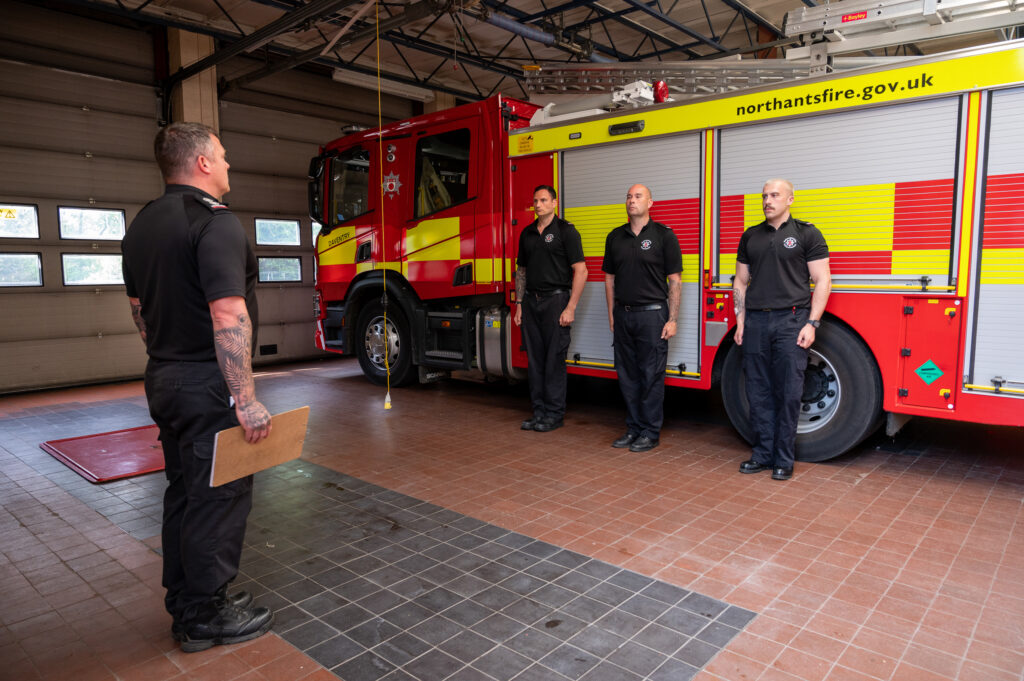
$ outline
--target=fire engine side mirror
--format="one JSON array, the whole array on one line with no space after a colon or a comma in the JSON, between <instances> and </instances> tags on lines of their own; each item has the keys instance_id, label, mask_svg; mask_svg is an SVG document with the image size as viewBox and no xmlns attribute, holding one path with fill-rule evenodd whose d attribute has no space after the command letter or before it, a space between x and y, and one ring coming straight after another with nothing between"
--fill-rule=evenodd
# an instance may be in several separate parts
<instances>
[{"instance_id":1,"label":"fire engine side mirror","mask_svg":"<svg viewBox=\"0 0 1024 681\"><path fill-rule=\"evenodd\" d=\"M326 163L326 159L321 156L313 158L310 163L308 174L308 210L310 218L318 223L327 224L323 222L322 209L323 176Z\"/></svg>"}]
</instances>

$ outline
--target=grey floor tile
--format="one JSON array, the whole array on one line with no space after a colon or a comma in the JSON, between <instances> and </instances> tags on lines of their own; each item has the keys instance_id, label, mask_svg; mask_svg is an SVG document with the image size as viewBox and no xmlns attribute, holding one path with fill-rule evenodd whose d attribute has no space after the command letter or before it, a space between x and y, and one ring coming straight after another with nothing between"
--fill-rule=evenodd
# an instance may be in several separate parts
<instances>
[{"instance_id":1,"label":"grey floor tile","mask_svg":"<svg viewBox=\"0 0 1024 681\"><path fill-rule=\"evenodd\" d=\"M484 672L498 681L507 681L534 663L531 659L503 646L498 646L472 663L473 667Z\"/></svg>"}]
</instances>

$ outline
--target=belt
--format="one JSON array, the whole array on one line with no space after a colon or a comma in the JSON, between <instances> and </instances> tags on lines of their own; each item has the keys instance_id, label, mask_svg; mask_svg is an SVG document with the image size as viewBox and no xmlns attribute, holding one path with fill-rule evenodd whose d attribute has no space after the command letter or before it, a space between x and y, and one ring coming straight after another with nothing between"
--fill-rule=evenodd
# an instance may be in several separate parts
<instances>
[{"instance_id":1,"label":"belt","mask_svg":"<svg viewBox=\"0 0 1024 681\"><path fill-rule=\"evenodd\" d=\"M637 311L653 311L662 309L663 305L661 304L633 305L618 303L619 307L628 312Z\"/></svg>"},{"instance_id":2,"label":"belt","mask_svg":"<svg viewBox=\"0 0 1024 681\"><path fill-rule=\"evenodd\" d=\"M789 311L795 314L797 310L809 310L809 308L800 306L785 306L787 307L773 308L751 308L750 311L764 312L783 311Z\"/></svg>"},{"instance_id":3,"label":"belt","mask_svg":"<svg viewBox=\"0 0 1024 681\"><path fill-rule=\"evenodd\" d=\"M553 296L558 294L569 293L569 290L565 289L554 289L554 290L542 292L527 292L526 296L532 297L536 299L540 299Z\"/></svg>"}]
</instances>

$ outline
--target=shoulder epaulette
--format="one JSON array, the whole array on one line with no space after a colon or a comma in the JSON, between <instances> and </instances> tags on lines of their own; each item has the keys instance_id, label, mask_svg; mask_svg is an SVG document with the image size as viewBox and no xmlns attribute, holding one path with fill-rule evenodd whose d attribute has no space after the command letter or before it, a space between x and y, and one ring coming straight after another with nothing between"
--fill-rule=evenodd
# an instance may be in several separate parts
<instances>
[{"instance_id":1,"label":"shoulder epaulette","mask_svg":"<svg viewBox=\"0 0 1024 681\"><path fill-rule=\"evenodd\" d=\"M795 224L799 227L814 227L814 224L806 221L795 218L793 218Z\"/></svg>"},{"instance_id":2,"label":"shoulder epaulette","mask_svg":"<svg viewBox=\"0 0 1024 681\"><path fill-rule=\"evenodd\" d=\"M227 205L213 198L206 196L196 194L193 195L197 202L198 202L212 212L226 211L229 209Z\"/></svg>"}]
</instances>

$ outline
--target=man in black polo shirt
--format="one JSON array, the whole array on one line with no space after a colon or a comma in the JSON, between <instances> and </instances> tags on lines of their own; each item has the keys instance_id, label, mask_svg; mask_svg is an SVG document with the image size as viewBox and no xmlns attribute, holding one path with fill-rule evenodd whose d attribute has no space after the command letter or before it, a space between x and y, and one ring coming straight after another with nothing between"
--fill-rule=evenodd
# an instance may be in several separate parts
<instances>
[{"instance_id":1,"label":"man in black polo shirt","mask_svg":"<svg viewBox=\"0 0 1024 681\"><path fill-rule=\"evenodd\" d=\"M557 193L550 185L539 185L534 192L533 203L536 219L522 231L519 241L515 279L516 293L514 323L521 325L528 358L528 371L533 417L521 423L522 430L546 432L562 427L565 410L567 375L565 361L570 341L570 330L576 308L586 282L587 272L580 236L575 227L557 216Z\"/></svg>"},{"instance_id":2,"label":"man in black polo shirt","mask_svg":"<svg viewBox=\"0 0 1024 681\"><path fill-rule=\"evenodd\" d=\"M270 415L256 397L250 361L257 316L255 289L258 265L243 228L220 199L230 189L224 148L213 129L199 123L173 123L157 133L154 153L166 183L165 194L146 205L134 219L122 242L123 274L132 314L149 356L145 374L145 389L151 415L159 429L168 483L164 496L162 536L164 605L173 618L172 634L186 653L221 644L241 642L267 633L274 619L267 607L251 607L252 596L245 592L227 595L227 585L237 574L247 518L252 502L252 476L216 487L209 486L215 433L241 424L248 442L255 443L271 433Z\"/></svg>"},{"instance_id":3,"label":"man in black polo shirt","mask_svg":"<svg viewBox=\"0 0 1024 681\"><path fill-rule=\"evenodd\" d=\"M828 247L820 231L811 224L790 216L790 205L794 202L793 185L786 180L774 179L764 183L761 202L766 220L746 230L740 239L734 283L735 311L737 316L736 343L742 345L745 384L754 436L752 457L740 465L740 473L754 473L771 468L773 480L788 480L792 475L795 453L795 441L809 347L813 344L831 289ZM815 283L812 297L809 280Z\"/></svg>"},{"instance_id":4,"label":"man in black polo shirt","mask_svg":"<svg viewBox=\"0 0 1024 681\"><path fill-rule=\"evenodd\" d=\"M668 340L675 335L681 296L681 250L676 236L666 225L650 221L649 212L653 202L650 190L645 185L633 185L626 195L627 223L611 231L607 237L602 269L605 273L605 287L610 325L613 334L614 358L621 391L627 406L627 432L612 443L614 447L642 453L658 446L663 419L664 379L667 358Z\"/></svg>"}]
</instances>

